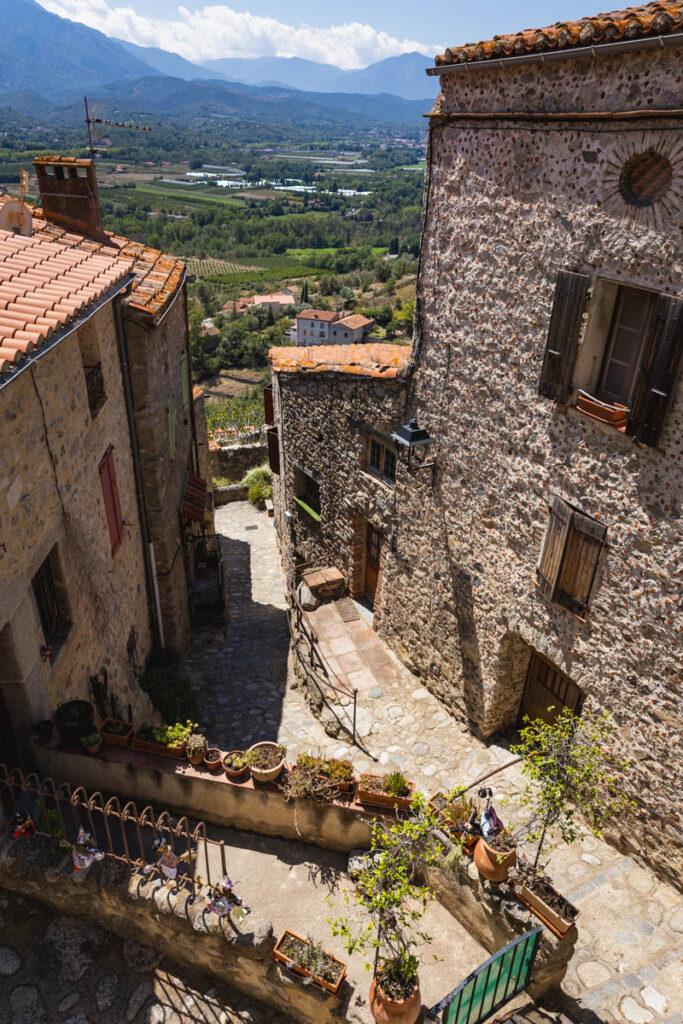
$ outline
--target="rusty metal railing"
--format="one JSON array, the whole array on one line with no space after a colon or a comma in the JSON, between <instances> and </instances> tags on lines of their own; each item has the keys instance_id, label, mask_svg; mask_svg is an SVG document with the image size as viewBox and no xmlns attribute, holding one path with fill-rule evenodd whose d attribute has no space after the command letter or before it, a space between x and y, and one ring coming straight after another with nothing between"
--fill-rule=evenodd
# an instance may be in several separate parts
<instances>
[{"instance_id":1,"label":"rusty metal railing","mask_svg":"<svg viewBox=\"0 0 683 1024\"><path fill-rule=\"evenodd\" d=\"M89 794L81 785L74 788L66 783L58 785L50 778L41 780L36 773L27 774L0 763L0 802L6 826L11 830L16 811L29 817L32 824L29 837L51 843L55 849L74 845L81 828L91 835L93 846L120 869L141 873L140 884L157 879L169 880L162 866L156 862L155 840L166 842L172 854L166 864L177 861L173 892L184 891L190 903L199 897L206 896L228 876L225 842L208 838L205 822L200 821L192 825L186 815L176 819L167 810L157 814L150 804L139 811L134 801L122 802L118 796L105 797L99 792Z\"/></svg>"}]
</instances>

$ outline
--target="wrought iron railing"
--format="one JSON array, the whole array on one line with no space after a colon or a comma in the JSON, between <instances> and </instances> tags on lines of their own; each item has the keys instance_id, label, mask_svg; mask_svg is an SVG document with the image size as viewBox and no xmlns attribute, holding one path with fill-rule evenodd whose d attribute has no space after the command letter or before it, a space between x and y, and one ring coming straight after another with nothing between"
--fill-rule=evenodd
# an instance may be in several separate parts
<instances>
[{"instance_id":1,"label":"wrought iron railing","mask_svg":"<svg viewBox=\"0 0 683 1024\"><path fill-rule=\"evenodd\" d=\"M106 396L102 366L101 362L96 364L84 366L87 393L89 408L92 416L101 408L104 403Z\"/></svg>"},{"instance_id":2,"label":"wrought iron railing","mask_svg":"<svg viewBox=\"0 0 683 1024\"><path fill-rule=\"evenodd\" d=\"M0 799L2 810L11 830L15 813L19 812L30 820L28 836L50 843L57 849L74 845L81 828L92 837L92 847L122 870L141 874L140 884L167 877L158 860L155 841L163 840L172 851L167 864L177 859L174 892L185 892L190 903L211 893L228 875L227 856L224 840L209 839L204 821L192 824L186 815L176 819L167 810L157 814L149 804L139 812L135 801L122 802L118 796L105 797L99 792L90 794L81 786L73 788L67 783L58 785L50 778L41 780L36 773L27 774L0 763Z\"/></svg>"}]
</instances>

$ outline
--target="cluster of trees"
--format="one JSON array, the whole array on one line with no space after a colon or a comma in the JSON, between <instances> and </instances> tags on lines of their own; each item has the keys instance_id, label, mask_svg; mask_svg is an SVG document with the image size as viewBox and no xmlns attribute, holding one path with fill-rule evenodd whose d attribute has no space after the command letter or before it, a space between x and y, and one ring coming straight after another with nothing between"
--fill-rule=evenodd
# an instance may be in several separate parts
<instances>
[{"instance_id":1,"label":"cluster of trees","mask_svg":"<svg viewBox=\"0 0 683 1024\"><path fill-rule=\"evenodd\" d=\"M194 377L199 380L215 375L222 369L237 367L264 368L268 365L267 353L271 347L289 344L286 334L290 322L286 316L276 316L273 312L262 307L256 307L247 314L240 316L218 312L213 315L214 324L222 334L217 345L208 346L202 327L202 320L208 311L201 301L190 313L190 346ZM214 298L208 304L209 311L215 303Z\"/></svg>"}]
</instances>

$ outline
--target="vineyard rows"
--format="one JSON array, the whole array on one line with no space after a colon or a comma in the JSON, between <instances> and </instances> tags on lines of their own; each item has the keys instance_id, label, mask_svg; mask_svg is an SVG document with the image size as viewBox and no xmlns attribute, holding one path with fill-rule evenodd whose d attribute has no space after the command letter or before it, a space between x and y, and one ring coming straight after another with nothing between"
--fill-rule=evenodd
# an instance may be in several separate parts
<instances>
[{"instance_id":1,"label":"vineyard rows","mask_svg":"<svg viewBox=\"0 0 683 1024\"><path fill-rule=\"evenodd\" d=\"M209 258L211 259L188 258L186 261L189 272L198 277L206 277L210 275L229 274L263 270L262 266L247 264L242 264L230 261Z\"/></svg>"}]
</instances>

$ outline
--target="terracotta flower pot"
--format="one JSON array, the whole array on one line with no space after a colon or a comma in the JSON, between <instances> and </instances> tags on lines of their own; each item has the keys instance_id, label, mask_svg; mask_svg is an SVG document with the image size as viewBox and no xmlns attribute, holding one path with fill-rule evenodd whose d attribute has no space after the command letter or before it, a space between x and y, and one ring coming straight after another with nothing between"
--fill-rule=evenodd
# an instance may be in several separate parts
<instances>
[{"instance_id":1,"label":"terracotta flower pot","mask_svg":"<svg viewBox=\"0 0 683 1024\"><path fill-rule=\"evenodd\" d=\"M219 748L209 748L204 756L204 763L207 769L212 772L216 772L221 771L223 755Z\"/></svg>"},{"instance_id":2,"label":"terracotta flower pot","mask_svg":"<svg viewBox=\"0 0 683 1024\"><path fill-rule=\"evenodd\" d=\"M515 849L505 852L497 850L482 837L477 842L474 852L474 862L480 874L491 882L504 882L507 878L509 869L516 863L517 854Z\"/></svg>"},{"instance_id":3,"label":"terracotta flower pot","mask_svg":"<svg viewBox=\"0 0 683 1024\"><path fill-rule=\"evenodd\" d=\"M198 766L204 763L204 750L198 753L193 755L187 754L187 757L190 764L194 766Z\"/></svg>"},{"instance_id":4,"label":"terracotta flower pot","mask_svg":"<svg viewBox=\"0 0 683 1024\"><path fill-rule=\"evenodd\" d=\"M86 753L93 756L98 754L102 746L102 738L101 736L97 743L89 745L82 744L84 749Z\"/></svg>"},{"instance_id":5,"label":"terracotta flower pot","mask_svg":"<svg viewBox=\"0 0 683 1024\"><path fill-rule=\"evenodd\" d=\"M280 775L284 767L285 761L284 755L275 766L267 769L261 768L251 764L249 766L253 780L259 782L271 782L276 780ZM279 745L271 741L262 741L253 745L248 749L247 753L259 748L272 748L277 749Z\"/></svg>"},{"instance_id":6,"label":"terracotta flower pot","mask_svg":"<svg viewBox=\"0 0 683 1024\"><path fill-rule=\"evenodd\" d=\"M414 992L407 1000L393 1000L386 996L382 990L376 975L372 981L369 996L369 1002L372 1015L377 1024L415 1024L421 1009L421 995L418 979Z\"/></svg>"},{"instance_id":7,"label":"terracotta flower pot","mask_svg":"<svg viewBox=\"0 0 683 1024\"><path fill-rule=\"evenodd\" d=\"M244 755L244 751L231 751L222 758L222 765L227 778L234 782L241 782L249 775L249 765L245 763L243 767L238 769L229 767L225 760L232 754L240 754Z\"/></svg>"}]
</instances>

